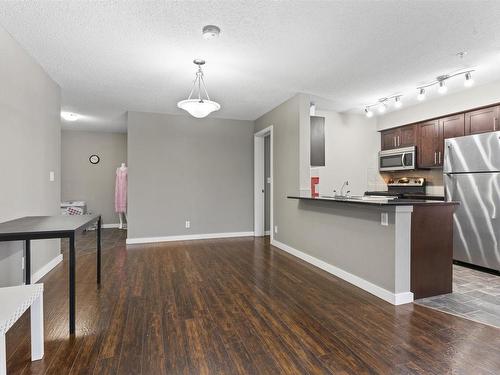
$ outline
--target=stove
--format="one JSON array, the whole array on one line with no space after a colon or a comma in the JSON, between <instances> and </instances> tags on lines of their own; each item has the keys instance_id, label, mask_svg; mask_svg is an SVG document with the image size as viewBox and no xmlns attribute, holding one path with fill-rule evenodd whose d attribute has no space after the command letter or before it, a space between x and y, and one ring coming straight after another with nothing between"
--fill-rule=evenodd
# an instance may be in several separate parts
<instances>
[{"instance_id":1,"label":"stove","mask_svg":"<svg viewBox=\"0 0 500 375\"><path fill-rule=\"evenodd\" d=\"M365 192L365 195L382 196L394 196L398 198L407 198L410 194L412 197L421 195L425 198L426 191L425 193L426 182L425 178L419 177L403 177L396 179L390 179L387 184L387 191L369 191Z\"/></svg>"}]
</instances>

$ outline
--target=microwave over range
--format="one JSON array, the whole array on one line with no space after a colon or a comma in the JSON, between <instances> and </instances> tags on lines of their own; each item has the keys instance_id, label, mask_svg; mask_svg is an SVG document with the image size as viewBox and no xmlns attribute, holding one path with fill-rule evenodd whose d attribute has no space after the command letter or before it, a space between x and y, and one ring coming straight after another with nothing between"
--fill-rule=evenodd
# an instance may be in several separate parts
<instances>
[{"instance_id":1,"label":"microwave over range","mask_svg":"<svg viewBox=\"0 0 500 375\"><path fill-rule=\"evenodd\" d=\"M416 147L414 146L408 147L388 150L384 150L379 152L379 171L386 171L411 170L416 169Z\"/></svg>"}]
</instances>

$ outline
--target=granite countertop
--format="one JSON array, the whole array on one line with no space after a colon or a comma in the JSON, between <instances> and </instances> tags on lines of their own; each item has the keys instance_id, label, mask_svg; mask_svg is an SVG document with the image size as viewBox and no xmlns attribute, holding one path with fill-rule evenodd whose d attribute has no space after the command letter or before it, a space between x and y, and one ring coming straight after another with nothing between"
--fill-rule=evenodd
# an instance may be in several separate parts
<instances>
[{"instance_id":1,"label":"granite countertop","mask_svg":"<svg viewBox=\"0 0 500 375\"><path fill-rule=\"evenodd\" d=\"M384 197L376 198L367 198L363 196L352 196L349 198L341 198L330 196L321 196L317 197L305 196L296 196L292 195L286 197L290 199L316 201L342 203L348 203L372 206L402 206L425 205L458 205L458 202L451 201L447 202L438 200L414 199L408 199L404 198L400 199L388 199Z\"/></svg>"}]
</instances>

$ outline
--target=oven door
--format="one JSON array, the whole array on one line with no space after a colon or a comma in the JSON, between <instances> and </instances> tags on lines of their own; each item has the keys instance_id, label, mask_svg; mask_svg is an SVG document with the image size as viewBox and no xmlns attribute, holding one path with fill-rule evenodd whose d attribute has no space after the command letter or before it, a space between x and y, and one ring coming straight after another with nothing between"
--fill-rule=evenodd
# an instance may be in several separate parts
<instances>
[{"instance_id":1,"label":"oven door","mask_svg":"<svg viewBox=\"0 0 500 375\"><path fill-rule=\"evenodd\" d=\"M410 170L415 169L415 147L410 147L410 148L382 151L379 154L379 171L387 171Z\"/></svg>"}]
</instances>

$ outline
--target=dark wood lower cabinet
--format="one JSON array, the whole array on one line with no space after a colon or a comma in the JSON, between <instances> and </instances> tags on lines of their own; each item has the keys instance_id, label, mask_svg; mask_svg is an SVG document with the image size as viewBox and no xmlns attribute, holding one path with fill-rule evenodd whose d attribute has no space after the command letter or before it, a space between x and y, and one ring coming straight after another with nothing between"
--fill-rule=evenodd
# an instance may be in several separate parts
<instances>
[{"instance_id":1,"label":"dark wood lower cabinet","mask_svg":"<svg viewBox=\"0 0 500 375\"><path fill-rule=\"evenodd\" d=\"M415 299L423 298L452 292L453 237L453 213L455 209L455 205L450 205L422 206L416 205L413 207L411 233L411 290L414 294Z\"/></svg>"}]
</instances>

